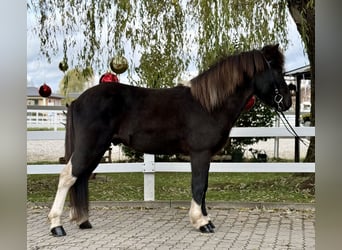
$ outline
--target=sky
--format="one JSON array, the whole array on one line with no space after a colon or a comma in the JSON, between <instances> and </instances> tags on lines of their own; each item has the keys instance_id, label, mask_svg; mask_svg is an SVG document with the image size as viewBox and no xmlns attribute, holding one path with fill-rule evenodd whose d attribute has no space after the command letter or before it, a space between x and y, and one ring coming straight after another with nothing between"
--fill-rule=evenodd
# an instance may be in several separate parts
<instances>
[{"instance_id":1,"label":"sky","mask_svg":"<svg viewBox=\"0 0 342 250\"><path fill-rule=\"evenodd\" d=\"M38 87L45 83L49 85L52 89L52 93L57 93L59 88L59 82L64 76L63 72L59 70L58 65L60 61L62 61L63 56L62 54L56 57L52 58L51 64L39 54L39 42L38 38L31 35L32 36L27 36L27 86L33 86ZM288 48L284 51L285 59L285 71L287 71L301 67L309 64L309 61L305 52L300 36L292 19L293 18L289 18L289 30L288 34L289 38L289 43ZM125 72L120 77L120 81L124 83L128 83L128 81ZM98 82L99 76L95 74L95 82ZM28 17L27 21L29 26L31 21Z\"/></svg>"}]
</instances>

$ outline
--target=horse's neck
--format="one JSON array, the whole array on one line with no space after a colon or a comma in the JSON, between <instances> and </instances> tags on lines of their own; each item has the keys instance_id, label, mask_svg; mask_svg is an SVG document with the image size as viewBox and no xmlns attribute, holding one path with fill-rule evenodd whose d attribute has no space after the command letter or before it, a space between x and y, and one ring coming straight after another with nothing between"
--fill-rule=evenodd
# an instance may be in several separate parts
<instances>
[{"instance_id":1,"label":"horse's neck","mask_svg":"<svg viewBox=\"0 0 342 250\"><path fill-rule=\"evenodd\" d=\"M249 99L253 94L254 93L252 84L246 84L245 88L241 88L236 91L227 97L226 100L220 108L214 112L216 117L217 117L223 125L224 123L226 127L231 127L236 121L243 110L246 104Z\"/></svg>"}]
</instances>

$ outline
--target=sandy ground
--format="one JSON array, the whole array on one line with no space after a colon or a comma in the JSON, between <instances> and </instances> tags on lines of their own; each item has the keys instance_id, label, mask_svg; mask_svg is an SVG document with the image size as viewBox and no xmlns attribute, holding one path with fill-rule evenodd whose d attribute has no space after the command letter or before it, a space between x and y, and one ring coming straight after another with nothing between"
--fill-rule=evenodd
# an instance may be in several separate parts
<instances>
[{"instance_id":1,"label":"sandy ground","mask_svg":"<svg viewBox=\"0 0 342 250\"><path fill-rule=\"evenodd\" d=\"M251 145L247 147L245 153L245 157L250 158L254 157L253 156L247 149L251 148L259 150L264 150L269 158L277 157L285 159L294 159L295 145L295 139L279 139L278 155L277 156L277 151L275 145L275 139L268 139L267 141L263 141L256 143L258 144ZM307 146L300 142L299 146L300 158L305 158L309 143L309 140L304 139L304 140L307 145Z\"/></svg>"},{"instance_id":2,"label":"sandy ground","mask_svg":"<svg viewBox=\"0 0 342 250\"><path fill-rule=\"evenodd\" d=\"M64 141L60 140L46 140L42 141L27 141L27 162L46 161L57 161L60 157L64 156ZM259 150L264 150L269 158L272 158L276 156L275 146L274 139L270 139L265 142L260 142L256 144L248 146L245 152L245 157L252 158L253 156L248 149L251 148ZM279 157L287 159L294 159L294 139L279 139ZM116 146L112 150L112 160L121 160L126 159L122 152L121 148ZM307 148L304 144L300 143L300 158L304 158L306 154Z\"/></svg>"}]
</instances>

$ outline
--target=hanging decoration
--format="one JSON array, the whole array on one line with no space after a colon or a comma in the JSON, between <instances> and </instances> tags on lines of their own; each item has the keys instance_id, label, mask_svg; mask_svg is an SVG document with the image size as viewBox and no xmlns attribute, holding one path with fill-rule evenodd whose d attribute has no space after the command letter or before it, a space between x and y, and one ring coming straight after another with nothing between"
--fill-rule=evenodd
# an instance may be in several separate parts
<instances>
[{"instance_id":1,"label":"hanging decoration","mask_svg":"<svg viewBox=\"0 0 342 250\"><path fill-rule=\"evenodd\" d=\"M110 62L110 66L111 70L117 74L121 74L125 72L128 68L128 63L127 59L123 56L121 56L120 55L112 58Z\"/></svg>"},{"instance_id":2,"label":"hanging decoration","mask_svg":"<svg viewBox=\"0 0 342 250\"><path fill-rule=\"evenodd\" d=\"M50 96L52 92L50 87L45 83L44 84L40 86L39 91L40 96L44 97L45 98Z\"/></svg>"},{"instance_id":3,"label":"hanging decoration","mask_svg":"<svg viewBox=\"0 0 342 250\"><path fill-rule=\"evenodd\" d=\"M63 88L63 92L64 96L67 96L68 82L68 78L66 74L67 69L68 71L68 66L66 54L66 41L64 41L64 57L62 61L60 62L58 66L61 71L63 72L64 76L63 80L64 80Z\"/></svg>"},{"instance_id":4,"label":"hanging decoration","mask_svg":"<svg viewBox=\"0 0 342 250\"><path fill-rule=\"evenodd\" d=\"M68 69L68 65L66 61L67 60L64 60L60 62L59 65L59 69L65 73Z\"/></svg>"},{"instance_id":5,"label":"hanging decoration","mask_svg":"<svg viewBox=\"0 0 342 250\"><path fill-rule=\"evenodd\" d=\"M100 77L99 83L117 83L119 82L118 78L115 74L108 72L104 74Z\"/></svg>"}]
</instances>

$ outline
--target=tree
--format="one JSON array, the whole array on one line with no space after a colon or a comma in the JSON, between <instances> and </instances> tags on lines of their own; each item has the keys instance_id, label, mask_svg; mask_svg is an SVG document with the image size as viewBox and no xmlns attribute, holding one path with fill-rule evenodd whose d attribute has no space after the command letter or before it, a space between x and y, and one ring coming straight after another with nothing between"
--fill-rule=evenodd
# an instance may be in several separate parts
<instances>
[{"instance_id":1,"label":"tree","mask_svg":"<svg viewBox=\"0 0 342 250\"><path fill-rule=\"evenodd\" d=\"M124 54L129 61L130 66L128 74L133 84L153 86L158 79L164 80L162 84L168 86L181 77L183 72L206 69L222 53L232 53L235 49L235 44L239 44L239 48L244 50L258 48L267 43L280 42L285 48L287 44L286 13L286 3L282 0L275 1L225 0L208 1L204 0L183 0L161 1L120 0L113 4L111 0L72 1L50 0L43 1L31 0L28 4L28 14L34 16L35 24L29 32L39 36L41 54L50 61L61 51L71 67L91 67L99 72L105 71L108 67L108 62L114 54ZM157 63L155 59L151 65L151 58L158 58ZM138 79L134 78L136 74L140 75Z\"/></svg>"},{"instance_id":2,"label":"tree","mask_svg":"<svg viewBox=\"0 0 342 250\"><path fill-rule=\"evenodd\" d=\"M73 98L68 95L71 93L80 93L90 86L86 86L86 83L90 81L93 77L93 70L90 68L83 69L75 68L66 72L59 84L59 92L65 96L65 103L69 103L71 102Z\"/></svg>"},{"instance_id":3,"label":"tree","mask_svg":"<svg viewBox=\"0 0 342 250\"><path fill-rule=\"evenodd\" d=\"M182 78L184 72L191 71L204 70L222 55L235 52L237 48L241 50L247 50L271 43L280 43L285 50L287 46L287 11L289 10L296 23L307 49L312 71L314 73L314 36L313 1L269 0L260 1L242 0L179 0L161 1L119 0L114 4L109 0L90 1L32 0L28 2L28 14L35 16L36 24L30 32L39 36L40 42L41 54L49 60L63 50L64 58L74 67L91 67L101 73L108 68L108 62L112 56L116 54L125 55L129 62L128 76L133 84L154 87L172 86L178 79ZM314 153L314 138L310 144L309 151ZM314 74L313 75L312 91L314 91ZM314 121L314 104L312 113Z\"/></svg>"},{"instance_id":4,"label":"tree","mask_svg":"<svg viewBox=\"0 0 342 250\"><path fill-rule=\"evenodd\" d=\"M309 59L311 71L311 102L314 104L315 102L315 17L314 0L306 0L300 1L288 0L287 3L290 13L296 24L298 32L299 32L304 43L307 54ZM315 162L315 137L310 138L310 144L304 161L311 162ZM311 105L311 126L315 126L315 106L316 105Z\"/></svg>"}]
</instances>

